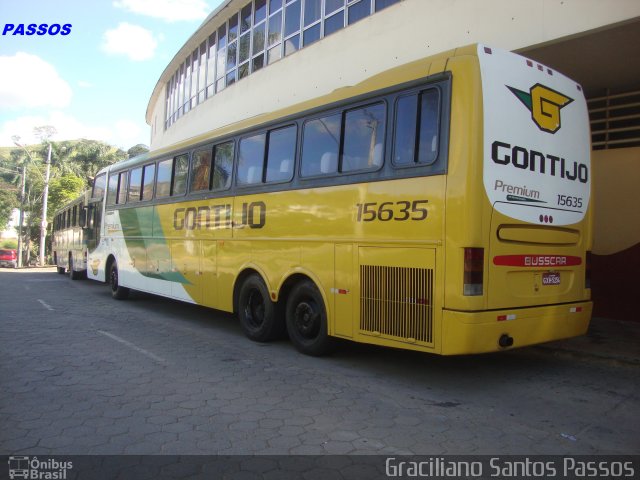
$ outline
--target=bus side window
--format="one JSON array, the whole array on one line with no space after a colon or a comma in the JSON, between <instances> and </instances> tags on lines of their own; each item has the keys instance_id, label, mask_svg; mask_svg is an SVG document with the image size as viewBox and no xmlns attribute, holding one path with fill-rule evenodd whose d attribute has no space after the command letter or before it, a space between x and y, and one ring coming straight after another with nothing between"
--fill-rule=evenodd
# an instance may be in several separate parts
<instances>
[{"instance_id":1,"label":"bus side window","mask_svg":"<svg viewBox=\"0 0 640 480\"><path fill-rule=\"evenodd\" d=\"M156 198L162 198L170 196L171 188L171 184L173 163L173 159L168 159L158 163L158 168L156 190Z\"/></svg>"},{"instance_id":2,"label":"bus side window","mask_svg":"<svg viewBox=\"0 0 640 480\"><path fill-rule=\"evenodd\" d=\"M196 151L193 155L191 178L191 192L196 192L205 190L209 190L210 184L211 163L212 157L211 148L206 150L202 150Z\"/></svg>"},{"instance_id":3,"label":"bus side window","mask_svg":"<svg viewBox=\"0 0 640 480\"><path fill-rule=\"evenodd\" d=\"M107 205L115 205L117 200L118 186L118 179L119 177L117 173L109 175L109 178L107 196Z\"/></svg>"},{"instance_id":4,"label":"bus side window","mask_svg":"<svg viewBox=\"0 0 640 480\"><path fill-rule=\"evenodd\" d=\"M295 125L269 131L269 135L267 159L266 182L280 182L292 180L293 172L293 167L295 155L297 129Z\"/></svg>"},{"instance_id":5,"label":"bus side window","mask_svg":"<svg viewBox=\"0 0 640 480\"><path fill-rule=\"evenodd\" d=\"M141 196L143 201L151 200L153 197L153 190L155 171L155 164L151 164L144 166L143 171L142 188L142 192Z\"/></svg>"},{"instance_id":6,"label":"bus side window","mask_svg":"<svg viewBox=\"0 0 640 480\"><path fill-rule=\"evenodd\" d=\"M232 174L234 153L234 143L232 141L214 146L214 165L212 179L212 190L220 190L229 188Z\"/></svg>"},{"instance_id":7,"label":"bus side window","mask_svg":"<svg viewBox=\"0 0 640 480\"><path fill-rule=\"evenodd\" d=\"M137 167L139 168L132 169L130 175L129 184L128 201L130 202L134 201L135 203L141 199L142 173L142 167Z\"/></svg>"},{"instance_id":8,"label":"bus side window","mask_svg":"<svg viewBox=\"0 0 640 480\"><path fill-rule=\"evenodd\" d=\"M420 136L418 155L418 163L423 164L431 164L436 161L438 150L439 116L439 91L435 89L430 89L421 93L420 112Z\"/></svg>"},{"instance_id":9,"label":"bus side window","mask_svg":"<svg viewBox=\"0 0 640 480\"><path fill-rule=\"evenodd\" d=\"M99 204L94 208L93 209L93 214L91 227L94 228L99 228L101 224L102 212L101 208L99 208L100 204Z\"/></svg>"},{"instance_id":10,"label":"bus side window","mask_svg":"<svg viewBox=\"0 0 640 480\"><path fill-rule=\"evenodd\" d=\"M82 228L85 228L87 224L87 209L90 207L81 207L79 210L79 215L78 226Z\"/></svg>"},{"instance_id":11,"label":"bus side window","mask_svg":"<svg viewBox=\"0 0 640 480\"><path fill-rule=\"evenodd\" d=\"M330 174L337 172L338 162L337 162L340 145L340 133L342 120L342 116L340 113L307 121L304 125L302 147L301 176L306 177L310 177L319 175Z\"/></svg>"},{"instance_id":12,"label":"bus side window","mask_svg":"<svg viewBox=\"0 0 640 480\"><path fill-rule=\"evenodd\" d=\"M171 195L174 196L182 195L186 192L189 169L189 158L187 153L179 156L175 157Z\"/></svg>"},{"instance_id":13,"label":"bus side window","mask_svg":"<svg viewBox=\"0 0 640 480\"><path fill-rule=\"evenodd\" d=\"M405 166L418 164L429 165L435 162L438 152L439 118L439 107L440 101L438 89L429 89L416 94L400 97L396 104L395 132L394 143L393 164L400 166Z\"/></svg>"},{"instance_id":14,"label":"bus side window","mask_svg":"<svg viewBox=\"0 0 640 480\"><path fill-rule=\"evenodd\" d=\"M97 176L94 181L93 189L92 194L92 198L97 199L101 199L103 198L106 185L106 174L104 173Z\"/></svg>"},{"instance_id":15,"label":"bus side window","mask_svg":"<svg viewBox=\"0 0 640 480\"><path fill-rule=\"evenodd\" d=\"M128 171L124 171L119 174L118 185L118 189L117 204L122 204L126 203L127 197L127 183Z\"/></svg>"},{"instance_id":16,"label":"bus side window","mask_svg":"<svg viewBox=\"0 0 640 480\"><path fill-rule=\"evenodd\" d=\"M345 119L343 153L341 171L345 172L374 169L380 167L383 161L383 146L385 131L386 108L384 104L380 103L348 111L345 115Z\"/></svg>"},{"instance_id":17,"label":"bus side window","mask_svg":"<svg viewBox=\"0 0 640 480\"><path fill-rule=\"evenodd\" d=\"M248 185L262 182L262 174L264 162L264 156L266 137L265 132L251 137L244 138L240 141L237 180L237 185Z\"/></svg>"}]
</instances>

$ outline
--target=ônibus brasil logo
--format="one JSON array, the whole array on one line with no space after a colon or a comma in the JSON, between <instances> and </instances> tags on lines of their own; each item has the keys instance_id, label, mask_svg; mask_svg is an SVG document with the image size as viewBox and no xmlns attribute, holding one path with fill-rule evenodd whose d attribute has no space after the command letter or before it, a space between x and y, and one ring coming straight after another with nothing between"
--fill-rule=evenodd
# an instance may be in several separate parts
<instances>
[{"instance_id":1,"label":"\u00f4nibus brasil logo","mask_svg":"<svg viewBox=\"0 0 640 480\"><path fill-rule=\"evenodd\" d=\"M573 99L541 84L536 84L530 88L529 93L507 85L507 87L526 107L531 113L532 119L539 129L546 132L554 134L561 128L561 121L560 110L567 105L574 101Z\"/></svg>"}]
</instances>

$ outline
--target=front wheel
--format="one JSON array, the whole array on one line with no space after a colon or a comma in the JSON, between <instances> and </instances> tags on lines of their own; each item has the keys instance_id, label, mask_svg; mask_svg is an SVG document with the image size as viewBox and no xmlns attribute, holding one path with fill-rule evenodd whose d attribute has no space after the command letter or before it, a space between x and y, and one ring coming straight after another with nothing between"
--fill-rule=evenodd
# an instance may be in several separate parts
<instances>
[{"instance_id":1,"label":"front wheel","mask_svg":"<svg viewBox=\"0 0 640 480\"><path fill-rule=\"evenodd\" d=\"M110 267L109 274L109 281L111 289L111 293L113 298L118 300L122 300L127 298L129 294L129 289L125 287L119 286L119 278L117 264L114 260Z\"/></svg>"},{"instance_id":2,"label":"front wheel","mask_svg":"<svg viewBox=\"0 0 640 480\"><path fill-rule=\"evenodd\" d=\"M314 283L308 280L297 284L291 292L288 298L286 308L286 325L289 336L296 349L305 354L313 356L321 356L330 352L333 346L333 340L328 334L326 311L322 296Z\"/></svg>"},{"instance_id":3,"label":"front wheel","mask_svg":"<svg viewBox=\"0 0 640 480\"><path fill-rule=\"evenodd\" d=\"M271 301L268 290L260 276L254 274L247 278L243 283L240 289L238 299L238 314L241 326L246 336L253 341L262 342L266 342L278 338L282 333L284 329L284 322L279 318L277 318L275 304Z\"/></svg>"}]
</instances>

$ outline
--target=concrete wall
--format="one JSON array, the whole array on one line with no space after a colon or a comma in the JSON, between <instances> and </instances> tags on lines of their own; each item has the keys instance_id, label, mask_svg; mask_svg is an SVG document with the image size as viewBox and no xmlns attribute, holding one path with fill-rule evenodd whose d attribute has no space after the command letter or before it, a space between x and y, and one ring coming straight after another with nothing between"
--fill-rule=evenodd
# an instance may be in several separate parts
<instances>
[{"instance_id":1,"label":"concrete wall","mask_svg":"<svg viewBox=\"0 0 640 480\"><path fill-rule=\"evenodd\" d=\"M594 315L625 320L640 321L636 306L638 291L640 268L640 197L637 193L640 182L640 147L634 148L593 151L592 156L594 218L594 236L592 270L592 291L594 303Z\"/></svg>"},{"instance_id":2,"label":"concrete wall","mask_svg":"<svg viewBox=\"0 0 640 480\"><path fill-rule=\"evenodd\" d=\"M640 185L640 147L633 148L592 151L593 190L594 212L594 240L593 253L600 255L610 255L621 252L640 243L640 197L637 193Z\"/></svg>"}]
</instances>

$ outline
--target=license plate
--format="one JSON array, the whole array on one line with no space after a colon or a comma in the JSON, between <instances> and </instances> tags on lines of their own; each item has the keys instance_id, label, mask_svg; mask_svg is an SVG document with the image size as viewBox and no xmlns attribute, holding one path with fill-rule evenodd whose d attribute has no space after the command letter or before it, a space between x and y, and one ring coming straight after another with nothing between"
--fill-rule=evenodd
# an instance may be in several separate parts
<instances>
[{"instance_id":1,"label":"license plate","mask_svg":"<svg viewBox=\"0 0 640 480\"><path fill-rule=\"evenodd\" d=\"M560 285L561 281L560 274L556 272L550 272L548 273L543 273L542 280L542 284L545 285Z\"/></svg>"}]
</instances>

